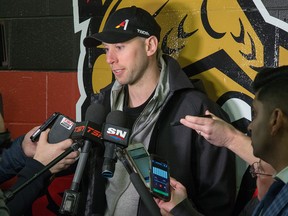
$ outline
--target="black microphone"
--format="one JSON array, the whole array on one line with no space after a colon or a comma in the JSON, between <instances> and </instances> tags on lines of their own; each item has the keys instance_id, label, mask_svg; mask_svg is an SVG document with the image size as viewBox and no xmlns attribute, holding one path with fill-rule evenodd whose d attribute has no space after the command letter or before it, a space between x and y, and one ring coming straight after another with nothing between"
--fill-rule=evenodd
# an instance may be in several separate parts
<instances>
[{"instance_id":1,"label":"black microphone","mask_svg":"<svg viewBox=\"0 0 288 216\"><path fill-rule=\"evenodd\" d=\"M55 112L32 134L30 138L32 142L35 142L39 140L40 134L48 128L50 128L50 131L48 135L48 142L52 144L57 143L66 139L70 138L71 135L74 130L76 123L70 118L58 112Z\"/></svg>"},{"instance_id":2,"label":"black microphone","mask_svg":"<svg viewBox=\"0 0 288 216\"><path fill-rule=\"evenodd\" d=\"M97 104L93 104L88 107L85 116L85 121L77 124L71 137L72 137L73 140L84 141L84 144L82 148L77 166L72 183L71 188L71 190L75 190L75 191L79 189L79 186L82 176L89 154L90 149L93 142L102 145L102 134L101 129L102 131L102 125L105 119L105 110L103 105L99 104L95 103Z\"/></svg>"},{"instance_id":3,"label":"black microphone","mask_svg":"<svg viewBox=\"0 0 288 216\"><path fill-rule=\"evenodd\" d=\"M103 126L102 136L104 140L105 149L103 166L102 167L102 175L107 178L109 178L113 177L115 169L115 164L117 160L116 150L116 146L120 147L121 148L125 148L129 145L128 144L130 133L130 129L125 128L126 124L126 118L125 113L119 110L116 110L111 112L107 115L106 122Z\"/></svg>"},{"instance_id":4,"label":"black microphone","mask_svg":"<svg viewBox=\"0 0 288 216\"><path fill-rule=\"evenodd\" d=\"M115 164L118 158L122 163L128 172L131 181L144 203L147 208L153 216L160 216L160 210L153 198L150 192L140 177L139 173L136 172L133 166L128 160L124 148L128 147L128 143L130 135L130 130L125 127L126 122L126 118L125 114L121 111L117 110L111 112L107 115L106 122L103 126L102 136L104 140L105 149L104 158L104 162L102 168L102 175L109 178L113 177L115 168Z\"/></svg>"},{"instance_id":5,"label":"black microphone","mask_svg":"<svg viewBox=\"0 0 288 216\"><path fill-rule=\"evenodd\" d=\"M78 142L85 142L81 150L80 156L72 182L70 189L66 190L64 193L61 205L59 211L62 214L72 215L76 215L80 194L78 191L79 187L89 154L91 147L92 143L96 143L102 145L102 125L104 121L105 117L105 109L103 105L99 104L91 104L87 109L85 116L85 122L76 123L76 126L71 136L73 140L75 140Z\"/></svg>"},{"instance_id":6,"label":"black microphone","mask_svg":"<svg viewBox=\"0 0 288 216\"><path fill-rule=\"evenodd\" d=\"M95 143L102 144L102 125L104 121L104 117L102 121L102 119L98 119L96 123L90 120L87 120L83 122L77 122L73 132L71 136L71 139L81 142L82 141L88 140ZM102 107L104 110L104 107L102 106L98 106L100 107L95 106L95 110L97 109L99 113L103 113L102 111L99 112L99 111ZM90 108L89 112L93 110L93 107ZM87 113L86 111L86 115L87 117ZM88 118L86 117L86 119L90 119Z\"/></svg>"}]
</instances>

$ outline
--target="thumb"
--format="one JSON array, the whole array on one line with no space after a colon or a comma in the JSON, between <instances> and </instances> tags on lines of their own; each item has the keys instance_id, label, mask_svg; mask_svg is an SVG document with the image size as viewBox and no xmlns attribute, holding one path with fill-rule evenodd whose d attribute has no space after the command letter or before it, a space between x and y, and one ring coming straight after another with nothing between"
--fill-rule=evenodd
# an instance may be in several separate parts
<instances>
[{"instance_id":1,"label":"thumb","mask_svg":"<svg viewBox=\"0 0 288 216\"><path fill-rule=\"evenodd\" d=\"M205 115L211 115L213 119L214 118L217 118L215 115L208 110L206 110L205 113Z\"/></svg>"}]
</instances>

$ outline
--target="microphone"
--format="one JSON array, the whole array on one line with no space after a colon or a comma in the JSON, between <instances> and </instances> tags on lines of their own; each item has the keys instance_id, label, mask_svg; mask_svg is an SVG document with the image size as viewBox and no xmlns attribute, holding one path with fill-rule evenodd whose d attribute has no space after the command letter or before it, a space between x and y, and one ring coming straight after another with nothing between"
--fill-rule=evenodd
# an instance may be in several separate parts
<instances>
[{"instance_id":1,"label":"microphone","mask_svg":"<svg viewBox=\"0 0 288 216\"><path fill-rule=\"evenodd\" d=\"M115 169L115 164L117 160L116 150L116 146L118 146L122 148L126 148L128 145L129 138L130 134L130 130L126 128L125 129L126 122L126 118L125 114L121 111L120 110L116 110L111 112L107 115L106 122L103 127L102 135L104 140L105 149L103 166L102 167L102 175L107 178L109 178L113 177Z\"/></svg>"},{"instance_id":2,"label":"microphone","mask_svg":"<svg viewBox=\"0 0 288 216\"><path fill-rule=\"evenodd\" d=\"M101 131L105 116L105 109L103 105L99 104L91 104L87 109L85 116L85 121L83 122L77 123L73 133L71 137L79 142L85 142L81 150L78 163L76 169L71 185L70 189L66 190L64 193L61 205L59 211L62 214L69 214L76 215L79 201L80 193L78 192L80 183L89 154L92 143L103 144L101 139L102 135Z\"/></svg>"},{"instance_id":3,"label":"microphone","mask_svg":"<svg viewBox=\"0 0 288 216\"><path fill-rule=\"evenodd\" d=\"M50 131L48 135L48 142L52 144L57 143L66 139L70 138L71 135L76 125L76 123L70 118L58 112L55 112L32 134L30 138L32 142L34 142L38 141L41 133L42 132L48 128L50 128Z\"/></svg>"},{"instance_id":4,"label":"microphone","mask_svg":"<svg viewBox=\"0 0 288 216\"><path fill-rule=\"evenodd\" d=\"M57 143L66 139L70 138L71 135L76 124L73 120L66 116L58 112L55 112L30 136L31 141L34 142L38 141L41 133L48 128L50 128L49 134L47 139L48 143L52 144ZM7 202L11 200L15 195L29 184L48 170L72 152L79 149L81 143L78 142L74 143L61 154L46 165L43 169L36 173L29 179L25 182L13 190L9 190L5 191L4 196L4 201Z\"/></svg>"},{"instance_id":5,"label":"microphone","mask_svg":"<svg viewBox=\"0 0 288 216\"><path fill-rule=\"evenodd\" d=\"M105 149L104 158L104 162L102 168L102 176L109 178L113 177L115 168L115 164L118 158L120 160L127 171L130 177L130 179L145 205L153 216L160 216L160 210L146 186L138 173L134 171L135 169L132 164L128 161L125 149L128 145L130 134L130 129L125 128L126 122L126 117L122 111L117 110L111 112L107 115L106 122L103 127L102 135L104 140Z\"/></svg>"},{"instance_id":6,"label":"microphone","mask_svg":"<svg viewBox=\"0 0 288 216\"><path fill-rule=\"evenodd\" d=\"M48 141L50 144L54 144L64 140L70 138L73 131L76 125L76 124L73 120L68 117L64 115L60 114L55 121L49 132L48 137Z\"/></svg>"},{"instance_id":7,"label":"microphone","mask_svg":"<svg viewBox=\"0 0 288 216\"><path fill-rule=\"evenodd\" d=\"M73 132L71 136L71 139L78 141L88 140L93 142L102 144L102 126L92 121L88 120L87 121L81 122L77 122ZM104 121L104 117L103 120L97 120L97 122L99 122L102 124ZM101 108L100 109L96 106L95 105L95 110L99 111ZM93 112L89 111L94 109L92 106L91 109L88 111L92 113ZM88 118L84 117L87 119L89 119L89 115L88 114ZM101 110L100 113L103 113ZM86 111L86 115L87 117L87 113ZM103 106L98 106L101 107Z\"/></svg>"},{"instance_id":8,"label":"microphone","mask_svg":"<svg viewBox=\"0 0 288 216\"><path fill-rule=\"evenodd\" d=\"M79 189L79 186L82 176L89 154L90 149L93 142L102 144L102 140L101 139L102 135L101 131L105 116L105 110L103 105L99 104L95 103L97 104L93 104L88 107L85 116L85 121L77 124L72 135L72 139L79 140L79 139L83 141L84 139L84 144L81 150L80 156L79 159L74 176L71 187L71 190L75 190L75 191Z\"/></svg>"}]
</instances>

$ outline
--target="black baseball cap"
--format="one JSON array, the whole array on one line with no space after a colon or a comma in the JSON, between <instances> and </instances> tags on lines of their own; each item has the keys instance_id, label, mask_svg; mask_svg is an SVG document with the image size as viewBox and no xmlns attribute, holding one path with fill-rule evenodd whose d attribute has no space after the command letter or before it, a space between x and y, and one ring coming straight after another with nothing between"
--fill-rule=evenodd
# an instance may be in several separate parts
<instances>
[{"instance_id":1,"label":"black baseball cap","mask_svg":"<svg viewBox=\"0 0 288 216\"><path fill-rule=\"evenodd\" d=\"M103 42L108 43L119 43L127 41L137 36L147 38L153 35L157 37L158 41L160 40L160 36L161 28L154 18L150 13L143 9L135 6L130 6L132 7L122 8L114 12L108 19L104 27L102 32L96 33L92 35L85 38L83 42L85 47L94 47L99 45Z\"/></svg>"}]
</instances>

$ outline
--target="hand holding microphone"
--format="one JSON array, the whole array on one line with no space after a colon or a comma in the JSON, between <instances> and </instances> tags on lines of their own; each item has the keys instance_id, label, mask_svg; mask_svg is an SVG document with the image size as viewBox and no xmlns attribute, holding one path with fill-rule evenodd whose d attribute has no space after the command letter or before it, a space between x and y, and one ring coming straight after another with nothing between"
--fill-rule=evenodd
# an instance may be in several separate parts
<instances>
[{"instance_id":1,"label":"hand holding microphone","mask_svg":"<svg viewBox=\"0 0 288 216\"><path fill-rule=\"evenodd\" d=\"M47 130L42 132L38 141L35 154L33 158L41 163L45 166L47 165L54 159L60 155L67 149L72 145L73 141L70 139L66 139L60 142L55 145L51 145L51 144L47 142L49 130L48 128ZM68 155L56 164L49 169L52 174L59 172L67 168L74 163L76 158L80 155L78 151L73 151Z\"/></svg>"}]
</instances>

